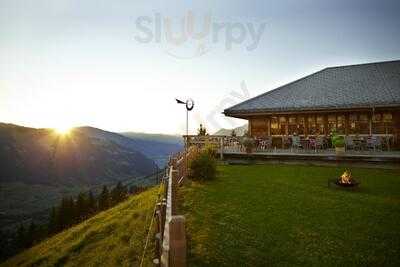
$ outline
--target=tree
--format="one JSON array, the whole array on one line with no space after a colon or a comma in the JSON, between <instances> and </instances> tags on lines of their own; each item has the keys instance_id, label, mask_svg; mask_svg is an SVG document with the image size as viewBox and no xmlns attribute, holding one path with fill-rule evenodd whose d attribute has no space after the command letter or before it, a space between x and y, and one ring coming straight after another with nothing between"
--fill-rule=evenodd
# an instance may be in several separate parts
<instances>
[{"instance_id":1,"label":"tree","mask_svg":"<svg viewBox=\"0 0 400 267\"><path fill-rule=\"evenodd\" d=\"M114 187L111 192L111 197L113 205L114 205L120 202L126 198L127 194L127 188L124 186L123 186L121 182L118 182L117 186Z\"/></svg>"},{"instance_id":2,"label":"tree","mask_svg":"<svg viewBox=\"0 0 400 267\"><path fill-rule=\"evenodd\" d=\"M134 185L130 186L129 190L129 194L135 194L139 191L139 187L137 185Z\"/></svg>"},{"instance_id":3,"label":"tree","mask_svg":"<svg viewBox=\"0 0 400 267\"><path fill-rule=\"evenodd\" d=\"M75 215L76 213L75 208L75 203L72 197L68 197L66 203L66 208L65 212L66 216L66 228L67 228L73 225L75 221Z\"/></svg>"},{"instance_id":4,"label":"tree","mask_svg":"<svg viewBox=\"0 0 400 267\"><path fill-rule=\"evenodd\" d=\"M92 191L89 191L88 195L88 199L87 203L88 213L89 215L95 213L97 210L97 205L96 200L94 196Z\"/></svg>"},{"instance_id":5,"label":"tree","mask_svg":"<svg viewBox=\"0 0 400 267\"><path fill-rule=\"evenodd\" d=\"M108 189L106 185L104 185L98 201L99 203L99 210L105 210L109 208L110 206L110 195Z\"/></svg>"},{"instance_id":6,"label":"tree","mask_svg":"<svg viewBox=\"0 0 400 267\"><path fill-rule=\"evenodd\" d=\"M50 235L56 232L57 230L57 214L56 209L57 208L53 207L50 212L48 227L48 235Z\"/></svg>"},{"instance_id":7,"label":"tree","mask_svg":"<svg viewBox=\"0 0 400 267\"><path fill-rule=\"evenodd\" d=\"M87 197L85 193L84 192L80 192L77 198L75 212L75 221L78 222L82 221L84 219L88 216Z\"/></svg>"},{"instance_id":8,"label":"tree","mask_svg":"<svg viewBox=\"0 0 400 267\"><path fill-rule=\"evenodd\" d=\"M233 129L231 133L232 138L233 137L236 137L236 133L234 129Z\"/></svg>"},{"instance_id":9,"label":"tree","mask_svg":"<svg viewBox=\"0 0 400 267\"><path fill-rule=\"evenodd\" d=\"M200 126L198 130L198 136L203 136L207 135L207 131L205 127L204 128L202 124L200 124Z\"/></svg>"},{"instance_id":10,"label":"tree","mask_svg":"<svg viewBox=\"0 0 400 267\"><path fill-rule=\"evenodd\" d=\"M23 225L21 224L18 228L16 234L16 239L17 247L20 248L24 248L26 245L26 231Z\"/></svg>"},{"instance_id":11,"label":"tree","mask_svg":"<svg viewBox=\"0 0 400 267\"><path fill-rule=\"evenodd\" d=\"M63 197L57 213L57 231L60 231L70 226L74 223L75 207L72 197Z\"/></svg>"},{"instance_id":12,"label":"tree","mask_svg":"<svg viewBox=\"0 0 400 267\"><path fill-rule=\"evenodd\" d=\"M26 247L31 247L37 239L37 229L36 225L32 220L29 227L26 235L25 246Z\"/></svg>"}]
</instances>

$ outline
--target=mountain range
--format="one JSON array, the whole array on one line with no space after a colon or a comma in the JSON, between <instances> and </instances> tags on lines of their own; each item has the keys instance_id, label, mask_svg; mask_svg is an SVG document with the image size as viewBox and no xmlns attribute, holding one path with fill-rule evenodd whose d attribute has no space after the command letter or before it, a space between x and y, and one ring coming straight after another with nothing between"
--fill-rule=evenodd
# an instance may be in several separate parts
<instances>
[{"instance_id":1,"label":"mountain range","mask_svg":"<svg viewBox=\"0 0 400 267\"><path fill-rule=\"evenodd\" d=\"M154 140L144 134L128 137L130 134L119 134L91 127L76 127L66 134L60 134L51 129L41 129L31 128L10 124L0 123L0 230L4 227L15 226L17 223L35 218L42 219L47 216L47 210L58 203L62 196L69 195L75 195L81 191L97 189L104 185L114 185L119 181L128 181L132 185L151 184L155 181L145 181L142 177L146 177L162 168L168 155L179 151L183 145L170 141Z\"/></svg>"},{"instance_id":2,"label":"mountain range","mask_svg":"<svg viewBox=\"0 0 400 267\"><path fill-rule=\"evenodd\" d=\"M214 133L214 135L220 135L231 136L233 131L235 132L236 136L242 136L246 134L248 130L248 124L245 124L245 125L231 129L225 129L223 128Z\"/></svg>"}]
</instances>

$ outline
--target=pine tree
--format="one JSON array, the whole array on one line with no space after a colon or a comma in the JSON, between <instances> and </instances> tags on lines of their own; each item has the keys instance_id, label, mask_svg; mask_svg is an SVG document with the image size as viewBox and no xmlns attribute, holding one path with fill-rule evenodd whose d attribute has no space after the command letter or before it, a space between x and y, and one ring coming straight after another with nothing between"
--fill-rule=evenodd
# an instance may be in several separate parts
<instances>
[{"instance_id":1,"label":"pine tree","mask_svg":"<svg viewBox=\"0 0 400 267\"><path fill-rule=\"evenodd\" d=\"M128 196L128 188L127 186L123 186L121 192L121 201L126 199Z\"/></svg>"},{"instance_id":2,"label":"pine tree","mask_svg":"<svg viewBox=\"0 0 400 267\"><path fill-rule=\"evenodd\" d=\"M56 230L60 231L71 226L74 222L75 209L75 205L73 200L72 197L63 197L61 204L58 211L58 221L57 226L58 224L58 229Z\"/></svg>"},{"instance_id":3,"label":"pine tree","mask_svg":"<svg viewBox=\"0 0 400 267\"><path fill-rule=\"evenodd\" d=\"M76 203L76 210L75 221L78 222L82 221L83 220L88 216L87 197L85 193L81 192L82 193L79 193Z\"/></svg>"},{"instance_id":4,"label":"pine tree","mask_svg":"<svg viewBox=\"0 0 400 267\"><path fill-rule=\"evenodd\" d=\"M138 186L134 185L132 185L129 190L129 194L136 194L139 190Z\"/></svg>"},{"instance_id":5,"label":"pine tree","mask_svg":"<svg viewBox=\"0 0 400 267\"><path fill-rule=\"evenodd\" d=\"M26 232L24 227L22 224L18 227L16 235L16 239L17 247L20 248L24 248L26 243Z\"/></svg>"},{"instance_id":6,"label":"pine tree","mask_svg":"<svg viewBox=\"0 0 400 267\"><path fill-rule=\"evenodd\" d=\"M121 182L118 182L117 186L113 188L112 192L111 193L112 201L113 205L115 205L120 202L124 199L125 199L127 192L126 187L123 186Z\"/></svg>"},{"instance_id":7,"label":"pine tree","mask_svg":"<svg viewBox=\"0 0 400 267\"><path fill-rule=\"evenodd\" d=\"M198 136L205 136L207 135L207 131L205 127L204 128L202 124L200 124L200 126L198 130L197 129L198 133Z\"/></svg>"},{"instance_id":8,"label":"pine tree","mask_svg":"<svg viewBox=\"0 0 400 267\"><path fill-rule=\"evenodd\" d=\"M50 235L56 232L57 230L57 216L56 209L57 208L53 207L50 212L48 227L48 231L47 229L48 235Z\"/></svg>"},{"instance_id":9,"label":"pine tree","mask_svg":"<svg viewBox=\"0 0 400 267\"><path fill-rule=\"evenodd\" d=\"M66 215L66 228L70 227L71 226L75 223L76 213L76 208L75 203L72 197L69 197L68 199L67 197Z\"/></svg>"},{"instance_id":10,"label":"pine tree","mask_svg":"<svg viewBox=\"0 0 400 267\"><path fill-rule=\"evenodd\" d=\"M31 222L27 232L26 237L25 247L31 247L37 239L37 229L36 225L32 220Z\"/></svg>"},{"instance_id":11,"label":"pine tree","mask_svg":"<svg viewBox=\"0 0 400 267\"><path fill-rule=\"evenodd\" d=\"M89 215L95 213L97 210L97 205L96 200L92 192L93 191L89 191L87 204L88 212Z\"/></svg>"},{"instance_id":12,"label":"pine tree","mask_svg":"<svg viewBox=\"0 0 400 267\"><path fill-rule=\"evenodd\" d=\"M104 184L103 189L99 197L99 210L104 210L109 208L110 206L110 195L107 186L106 187Z\"/></svg>"},{"instance_id":13,"label":"pine tree","mask_svg":"<svg viewBox=\"0 0 400 267\"><path fill-rule=\"evenodd\" d=\"M67 213L67 198L65 197L63 197L61 201L60 205L56 214L56 230L59 231L60 231L66 228L67 224L66 211Z\"/></svg>"}]
</instances>

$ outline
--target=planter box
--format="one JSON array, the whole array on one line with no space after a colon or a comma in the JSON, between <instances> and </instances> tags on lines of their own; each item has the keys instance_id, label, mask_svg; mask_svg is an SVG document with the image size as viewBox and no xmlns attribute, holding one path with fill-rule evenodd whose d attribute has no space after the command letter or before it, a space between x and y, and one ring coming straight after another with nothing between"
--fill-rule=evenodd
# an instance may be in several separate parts
<instances>
[{"instance_id":1,"label":"planter box","mask_svg":"<svg viewBox=\"0 0 400 267\"><path fill-rule=\"evenodd\" d=\"M336 154L341 155L339 154L344 154L345 152L345 147L335 147L335 150Z\"/></svg>"}]
</instances>

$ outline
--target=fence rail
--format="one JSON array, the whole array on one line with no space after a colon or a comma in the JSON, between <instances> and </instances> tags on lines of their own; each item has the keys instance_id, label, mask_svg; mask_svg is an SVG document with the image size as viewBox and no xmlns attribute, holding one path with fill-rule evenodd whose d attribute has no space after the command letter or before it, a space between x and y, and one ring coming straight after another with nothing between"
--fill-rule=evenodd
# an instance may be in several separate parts
<instances>
[{"instance_id":1,"label":"fence rail","mask_svg":"<svg viewBox=\"0 0 400 267\"><path fill-rule=\"evenodd\" d=\"M179 186L183 183L187 176L187 158L191 155L191 150L186 154L183 152L177 154L171 157L163 179L164 192L161 201L157 203L154 216L155 216L155 257L153 261L155 266L170 267L186 267L186 256L187 252L186 245L185 217L177 214L178 196Z\"/></svg>"}]
</instances>

